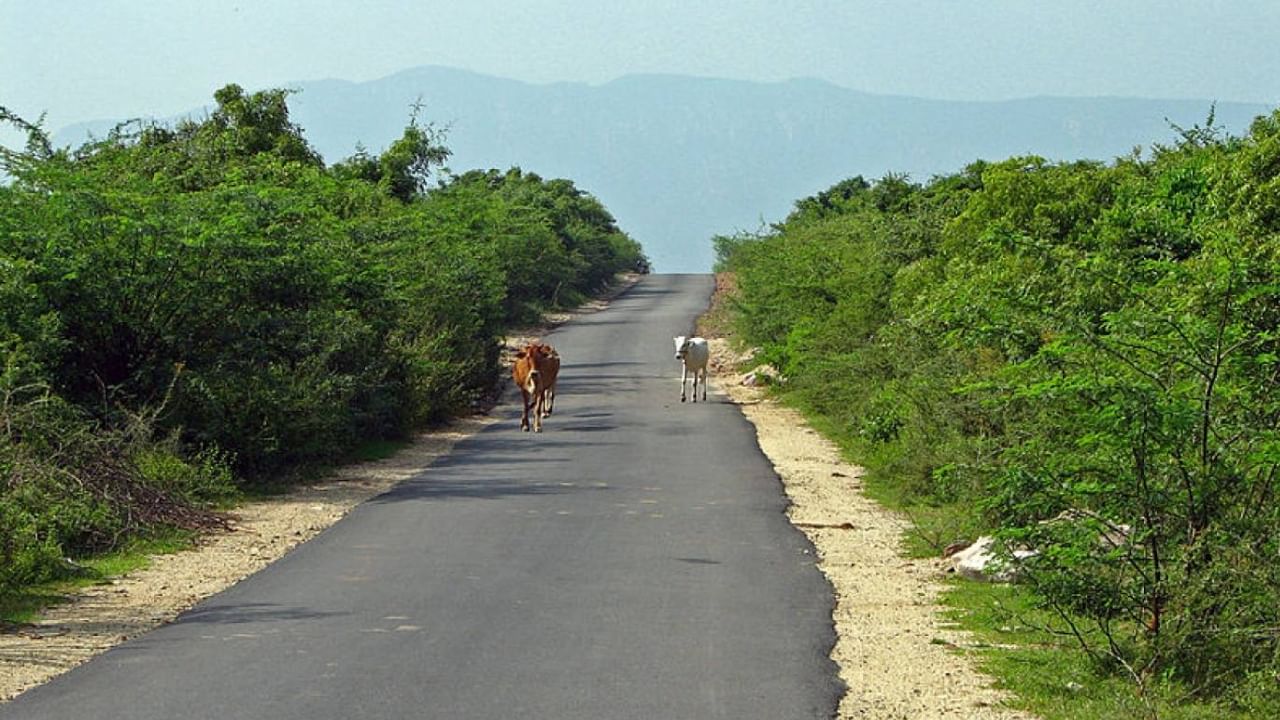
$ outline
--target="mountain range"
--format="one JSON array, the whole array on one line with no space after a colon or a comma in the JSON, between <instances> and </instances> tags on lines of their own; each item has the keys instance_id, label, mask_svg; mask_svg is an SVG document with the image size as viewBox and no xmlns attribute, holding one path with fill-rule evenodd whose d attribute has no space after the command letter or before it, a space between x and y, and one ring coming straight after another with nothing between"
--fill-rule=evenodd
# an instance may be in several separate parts
<instances>
[{"instance_id":1,"label":"mountain range","mask_svg":"<svg viewBox=\"0 0 1280 720\"><path fill-rule=\"evenodd\" d=\"M421 120L446 128L451 170L519 167L546 177L567 177L605 203L626 231L642 243L658 272L707 272L713 263L712 235L755 230L786 217L794 202L855 174L871 179L903 172L920 181L958 170L976 159L995 160L1030 153L1054 160L1111 159L1154 143L1174 143L1177 127L1202 125L1214 108L1216 124L1238 135L1254 117L1272 110L1267 105L1190 100L1043 97L993 102L963 102L868 94L810 78L768 83L668 75L629 75L599 86L579 83L532 84L443 67L420 67L368 82L321 80L291 84L290 115L328 163L352 155L358 143L376 153L401 134L415 102L422 102ZM78 144L90 133L103 135L116 121L99 121L68 126L54 135L58 144Z\"/></svg>"}]
</instances>

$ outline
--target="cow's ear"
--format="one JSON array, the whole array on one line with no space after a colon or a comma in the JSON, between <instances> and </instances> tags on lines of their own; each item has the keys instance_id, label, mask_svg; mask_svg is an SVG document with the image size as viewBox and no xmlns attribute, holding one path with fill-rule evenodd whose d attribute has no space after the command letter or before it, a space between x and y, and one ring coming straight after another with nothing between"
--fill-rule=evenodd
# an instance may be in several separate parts
<instances>
[{"instance_id":1,"label":"cow's ear","mask_svg":"<svg viewBox=\"0 0 1280 720\"><path fill-rule=\"evenodd\" d=\"M523 350L519 350L515 355L516 358L525 358L527 353Z\"/></svg>"}]
</instances>

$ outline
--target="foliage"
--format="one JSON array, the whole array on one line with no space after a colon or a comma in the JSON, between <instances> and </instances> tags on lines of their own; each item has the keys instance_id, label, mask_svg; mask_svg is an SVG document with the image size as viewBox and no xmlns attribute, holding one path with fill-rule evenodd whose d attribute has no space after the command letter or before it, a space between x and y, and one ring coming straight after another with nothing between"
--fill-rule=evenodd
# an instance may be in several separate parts
<instances>
[{"instance_id":1,"label":"foliage","mask_svg":"<svg viewBox=\"0 0 1280 720\"><path fill-rule=\"evenodd\" d=\"M720 268L736 273L738 329L789 379L782 392L825 422L880 482L915 504L970 510L959 526L996 530L1006 549L1029 546L1039 553L1021 568L1025 584L1102 673L1117 673L1147 691L1172 681L1198 696L1225 698L1241 707L1278 694L1273 678L1280 667L1280 523L1277 439L1280 365L1280 112L1257 120L1245 138L1224 137L1211 126L1180 130L1177 143L1107 163L1050 163L1034 156L973 165L959 174L916 185L894 175L871 184L856 178L796 204L796 212L764 235L717 239Z\"/></svg>"},{"instance_id":2,"label":"foliage","mask_svg":"<svg viewBox=\"0 0 1280 720\"><path fill-rule=\"evenodd\" d=\"M126 538L159 526L197 530L219 524L221 520L203 509L233 492L229 467L217 452L204 452L189 460L180 456L174 442L154 440L149 417L138 416L125 427L107 428L39 385L14 385L15 372L0 377L0 528L0 595L32 583L43 582L76 570L64 557L113 548Z\"/></svg>"},{"instance_id":3,"label":"foliage","mask_svg":"<svg viewBox=\"0 0 1280 720\"><path fill-rule=\"evenodd\" d=\"M289 116L287 91L248 92L231 84L214 93L217 106L205 119L168 126L130 122L77 149L54 149L40 126L0 109L0 118L28 133L25 149L0 151L9 182L0 186L0 395L5 401L0 426L0 519L4 558L0 590L57 574L64 555L110 548L146 527L175 519L133 512L143 488L159 507L194 509L221 502L228 492L315 464L336 461L369 441L401 439L413 429L469 409L491 390L498 377L498 341L505 326L593 291L645 258L600 203L565 180L547 180L519 170L446 175L444 133L412 115L403 135L375 158L364 151L327 168Z\"/></svg>"}]
</instances>

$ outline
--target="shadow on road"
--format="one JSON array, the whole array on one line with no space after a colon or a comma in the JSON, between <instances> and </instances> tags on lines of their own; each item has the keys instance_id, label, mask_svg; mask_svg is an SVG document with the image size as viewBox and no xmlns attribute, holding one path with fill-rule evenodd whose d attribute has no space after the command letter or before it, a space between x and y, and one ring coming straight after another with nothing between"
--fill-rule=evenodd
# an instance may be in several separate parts
<instances>
[{"instance_id":1,"label":"shadow on road","mask_svg":"<svg viewBox=\"0 0 1280 720\"><path fill-rule=\"evenodd\" d=\"M619 296L619 298L629 298L645 296L657 296L674 294L674 290L648 286L636 286L631 288Z\"/></svg>"},{"instance_id":2,"label":"shadow on road","mask_svg":"<svg viewBox=\"0 0 1280 720\"><path fill-rule=\"evenodd\" d=\"M608 432L619 429L618 425L603 423L572 423L558 426L557 430L568 432Z\"/></svg>"},{"instance_id":3,"label":"shadow on road","mask_svg":"<svg viewBox=\"0 0 1280 720\"><path fill-rule=\"evenodd\" d=\"M368 502L375 504L385 504L403 502L460 499L496 499L514 496L536 496L561 494L581 488L505 480L482 480L478 479L456 480L432 480L424 479L403 484L395 489Z\"/></svg>"},{"instance_id":4,"label":"shadow on road","mask_svg":"<svg viewBox=\"0 0 1280 720\"><path fill-rule=\"evenodd\" d=\"M561 372L576 370L587 368L596 368L613 367L629 365L644 365L648 363L637 361L621 361L593 363L575 363L566 361L563 366ZM629 376L612 376L615 377L631 377Z\"/></svg>"},{"instance_id":5,"label":"shadow on road","mask_svg":"<svg viewBox=\"0 0 1280 720\"><path fill-rule=\"evenodd\" d=\"M350 614L345 612L323 612L295 606L285 606L269 603L246 603L242 604L205 606L190 610L179 617L179 623L236 624L279 621L311 620Z\"/></svg>"}]
</instances>

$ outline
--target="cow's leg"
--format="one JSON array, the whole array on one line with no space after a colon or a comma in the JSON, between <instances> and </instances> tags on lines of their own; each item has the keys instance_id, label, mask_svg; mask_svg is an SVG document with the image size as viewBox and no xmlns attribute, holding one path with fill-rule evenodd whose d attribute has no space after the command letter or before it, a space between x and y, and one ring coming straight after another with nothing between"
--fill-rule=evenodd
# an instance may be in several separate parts
<instances>
[{"instance_id":1,"label":"cow's leg","mask_svg":"<svg viewBox=\"0 0 1280 720\"><path fill-rule=\"evenodd\" d=\"M544 391L542 400L543 406L542 416L545 417L552 415L555 393L554 388L549 388Z\"/></svg>"},{"instance_id":2,"label":"cow's leg","mask_svg":"<svg viewBox=\"0 0 1280 720\"><path fill-rule=\"evenodd\" d=\"M542 431L542 421L545 398L545 390L540 390L534 393L533 402L534 432L539 433Z\"/></svg>"},{"instance_id":3,"label":"cow's leg","mask_svg":"<svg viewBox=\"0 0 1280 720\"><path fill-rule=\"evenodd\" d=\"M706 400L707 371L705 366L701 372L702 380L702 398L705 403Z\"/></svg>"},{"instance_id":4,"label":"cow's leg","mask_svg":"<svg viewBox=\"0 0 1280 720\"><path fill-rule=\"evenodd\" d=\"M686 388L688 368L686 364L682 363L681 390L680 399L682 403L686 401Z\"/></svg>"},{"instance_id":5,"label":"cow's leg","mask_svg":"<svg viewBox=\"0 0 1280 720\"><path fill-rule=\"evenodd\" d=\"M529 392L523 388L520 388L522 399L522 404L521 429L526 432L530 430L529 415Z\"/></svg>"}]
</instances>

